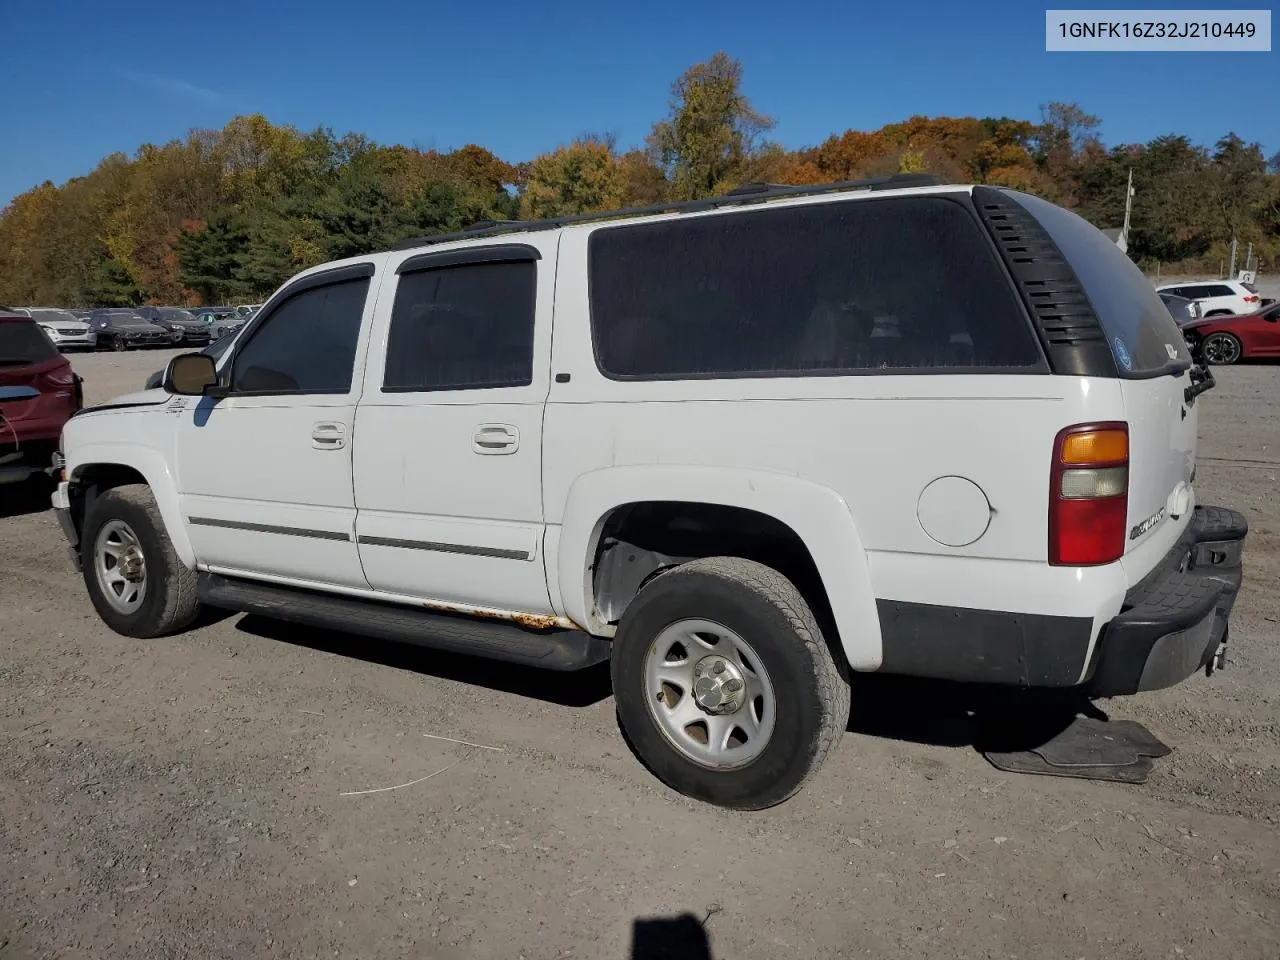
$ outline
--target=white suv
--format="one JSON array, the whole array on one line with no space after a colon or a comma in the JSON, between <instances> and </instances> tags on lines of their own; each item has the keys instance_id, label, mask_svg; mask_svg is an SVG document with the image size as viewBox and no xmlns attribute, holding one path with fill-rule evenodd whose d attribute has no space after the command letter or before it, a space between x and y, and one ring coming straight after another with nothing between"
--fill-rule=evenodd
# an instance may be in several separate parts
<instances>
[{"instance_id":1,"label":"white suv","mask_svg":"<svg viewBox=\"0 0 1280 960\"><path fill-rule=\"evenodd\" d=\"M58 349L63 351L74 348L95 349L97 342L97 334L89 324L68 311L55 308L33 308L20 308L16 311L29 317L37 323Z\"/></svg>"},{"instance_id":2,"label":"white suv","mask_svg":"<svg viewBox=\"0 0 1280 960\"><path fill-rule=\"evenodd\" d=\"M551 221L490 225L304 271L273 295L220 360L190 353L170 361L163 385L78 414L63 431L64 476L53 499L96 610L115 631L146 638L184 629L201 603L564 671L610 659L618 715L637 752L664 781L689 795L734 808L760 808L786 799L819 765L847 725L850 671L874 671L1115 695L1166 686L1219 664L1241 572L1244 517L1194 503L1198 398L1213 380L1193 363L1170 315L1133 263L1085 220L1034 197L991 187L905 185L897 179L811 188L761 188L707 201Z\"/></svg>"},{"instance_id":3,"label":"white suv","mask_svg":"<svg viewBox=\"0 0 1280 960\"><path fill-rule=\"evenodd\" d=\"M1199 304L1202 316L1209 317L1218 315L1255 313L1262 306L1258 290L1251 285L1240 281L1222 280L1190 283L1167 284L1157 288L1158 293L1170 294L1195 301Z\"/></svg>"}]
</instances>

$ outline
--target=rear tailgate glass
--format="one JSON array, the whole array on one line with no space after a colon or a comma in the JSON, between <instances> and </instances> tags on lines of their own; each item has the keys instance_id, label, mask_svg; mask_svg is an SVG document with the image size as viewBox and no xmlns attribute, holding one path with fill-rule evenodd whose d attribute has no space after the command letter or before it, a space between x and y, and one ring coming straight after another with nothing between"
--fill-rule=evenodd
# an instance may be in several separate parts
<instances>
[{"instance_id":1,"label":"rear tailgate glass","mask_svg":"<svg viewBox=\"0 0 1280 960\"><path fill-rule=\"evenodd\" d=\"M22 366L43 362L58 355L57 349L41 328L34 322L25 318L21 319L6 319L0 316L0 366Z\"/></svg>"},{"instance_id":2,"label":"rear tailgate glass","mask_svg":"<svg viewBox=\"0 0 1280 960\"><path fill-rule=\"evenodd\" d=\"M1148 280L1131 260L1099 230L1077 215L1033 196L1010 191L1009 195L1033 215L1049 235L1073 269L1100 322L1121 376L1125 378L1147 378L1178 372L1190 366L1192 359L1177 325Z\"/></svg>"}]
</instances>

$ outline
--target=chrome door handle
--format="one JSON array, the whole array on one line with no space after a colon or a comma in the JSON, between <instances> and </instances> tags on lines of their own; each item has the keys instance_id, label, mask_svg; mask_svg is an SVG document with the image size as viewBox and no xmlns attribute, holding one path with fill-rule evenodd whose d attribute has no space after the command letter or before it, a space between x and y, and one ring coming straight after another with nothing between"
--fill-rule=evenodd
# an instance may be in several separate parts
<instances>
[{"instance_id":1,"label":"chrome door handle","mask_svg":"<svg viewBox=\"0 0 1280 960\"><path fill-rule=\"evenodd\" d=\"M519 447L519 432L516 427L506 424L482 424L477 427L473 435L473 452L484 455L497 455L514 453Z\"/></svg>"},{"instance_id":2,"label":"chrome door handle","mask_svg":"<svg viewBox=\"0 0 1280 960\"><path fill-rule=\"evenodd\" d=\"M338 422L323 422L314 424L311 436L313 449L334 450L343 449L346 444L346 425Z\"/></svg>"}]
</instances>

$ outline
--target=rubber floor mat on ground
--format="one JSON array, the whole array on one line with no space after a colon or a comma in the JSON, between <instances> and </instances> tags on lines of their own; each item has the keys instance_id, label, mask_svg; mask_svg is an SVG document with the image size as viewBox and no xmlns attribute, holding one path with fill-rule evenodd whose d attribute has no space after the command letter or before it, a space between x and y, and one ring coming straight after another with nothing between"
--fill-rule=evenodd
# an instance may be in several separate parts
<instances>
[{"instance_id":1,"label":"rubber floor mat on ground","mask_svg":"<svg viewBox=\"0 0 1280 960\"><path fill-rule=\"evenodd\" d=\"M1140 723L1130 720L1103 720L1090 717L1077 717L1062 730L1040 745L1017 751L984 751L984 755L996 768L1010 772L1134 783L1145 783L1152 767L1152 759L1167 755L1172 751Z\"/></svg>"}]
</instances>

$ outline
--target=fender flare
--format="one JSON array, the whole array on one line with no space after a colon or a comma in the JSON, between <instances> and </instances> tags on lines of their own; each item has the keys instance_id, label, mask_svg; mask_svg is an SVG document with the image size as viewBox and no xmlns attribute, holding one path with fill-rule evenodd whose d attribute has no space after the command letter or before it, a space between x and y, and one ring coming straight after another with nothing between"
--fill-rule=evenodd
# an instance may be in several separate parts
<instances>
[{"instance_id":1,"label":"fender flare","mask_svg":"<svg viewBox=\"0 0 1280 960\"><path fill-rule=\"evenodd\" d=\"M142 475L151 489L170 539L179 558L190 569L196 569L196 556L182 514L176 480L169 464L160 452L123 443L92 442L77 446L74 461L69 461L66 467L68 479L77 480L86 468L97 465L111 465L131 468Z\"/></svg>"},{"instance_id":2,"label":"fender flare","mask_svg":"<svg viewBox=\"0 0 1280 960\"><path fill-rule=\"evenodd\" d=\"M846 501L831 488L786 475L759 471L678 465L609 467L578 476L568 491L557 548L556 569L565 615L591 633L607 633L610 628L594 616L590 565L606 518L619 506L649 501L684 501L744 508L773 517L795 532L810 551L826 591L849 667L863 672L878 669L882 659L881 631L866 552Z\"/></svg>"}]
</instances>

